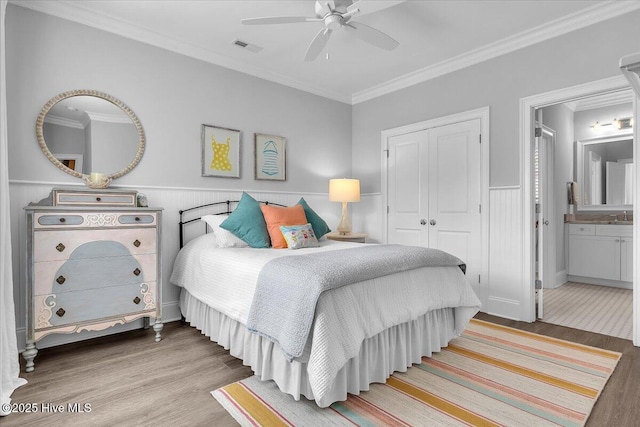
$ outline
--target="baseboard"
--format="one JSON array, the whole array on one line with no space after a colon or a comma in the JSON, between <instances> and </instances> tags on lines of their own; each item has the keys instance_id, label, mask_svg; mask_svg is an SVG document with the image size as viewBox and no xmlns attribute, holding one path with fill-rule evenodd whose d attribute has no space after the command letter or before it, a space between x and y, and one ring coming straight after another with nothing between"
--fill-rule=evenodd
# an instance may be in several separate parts
<instances>
[{"instance_id":1,"label":"baseboard","mask_svg":"<svg viewBox=\"0 0 640 427\"><path fill-rule=\"evenodd\" d=\"M521 321L522 319L521 301L494 297L489 297L487 301L487 308L486 313L513 320Z\"/></svg>"},{"instance_id":2,"label":"baseboard","mask_svg":"<svg viewBox=\"0 0 640 427\"><path fill-rule=\"evenodd\" d=\"M45 337L37 342L37 348L41 349L104 336L142 328L144 320L140 319L133 322L122 325L117 325L101 331L85 331L80 333L70 334L53 334ZM178 301L173 302L164 303L162 307L162 320L164 323L182 319ZM16 328L17 346L20 352L24 351L26 338L26 328Z\"/></svg>"},{"instance_id":3,"label":"baseboard","mask_svg":"<svg viewBox=\"0 0 640 427\"><path fill-rule=\"evenodd\" d=\"M573 282L590 284L597 285L620 288L625 289L633 289L633 282L628 282L612 280L587 277L568 275L567 277L567 281Z\"/></svg>"}]
</instances>

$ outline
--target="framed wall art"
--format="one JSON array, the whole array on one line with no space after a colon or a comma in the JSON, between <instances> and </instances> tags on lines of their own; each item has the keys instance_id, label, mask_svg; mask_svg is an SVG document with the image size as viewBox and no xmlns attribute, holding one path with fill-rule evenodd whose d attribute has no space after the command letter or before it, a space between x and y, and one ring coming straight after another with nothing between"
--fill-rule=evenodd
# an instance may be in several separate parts
<instances>
[{"instance_id":1,"label":"framed wall art","mask_svg":"<svg viewBox=\"0 0 640 427\"><path fill-rule=\"evenodd\" d=\"M286 180L286 138L278 136L255 133L255 180L269 180L282 181Z\"/></svg>"},{"instance_id":2,"label":"framed wall art","mask_svg":"<svg viewBox=\"0 0 640 427\"><path fill-rule=\"evenodd\" d=\"M203 124L201 133L202 137L202 176L207 177L223 177L240 178L240 131L236 130Z\"/></svg>"}]
</instances>

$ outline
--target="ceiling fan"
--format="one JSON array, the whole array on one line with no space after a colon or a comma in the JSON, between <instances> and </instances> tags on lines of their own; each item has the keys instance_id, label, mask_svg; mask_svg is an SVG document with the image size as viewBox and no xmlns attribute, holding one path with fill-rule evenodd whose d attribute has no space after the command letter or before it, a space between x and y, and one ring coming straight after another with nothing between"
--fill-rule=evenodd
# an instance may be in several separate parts
<instances>
[{"instance_id":1,"label":"ceiling fan","mask_svg":"<svg viewBox=\"0 0 640 427\"><path fill-rule=\"evenodd\" d=\"M374 46L387 50L394 50L399 44L396 40L382 32L365 24L351 20L353 16L359 13L369 13L389 7L404 1L370 1L336 0L326 1L316 0L315 5L315 17L287 16L262 17L244 19L240 21L246 25L256 25L310 22L321 22L325 25L316 35L310 44L305 55L304 61L313 61L319 55L326 45L332 33L342 28L349 33Z\"/></svg>"}]
</instances>

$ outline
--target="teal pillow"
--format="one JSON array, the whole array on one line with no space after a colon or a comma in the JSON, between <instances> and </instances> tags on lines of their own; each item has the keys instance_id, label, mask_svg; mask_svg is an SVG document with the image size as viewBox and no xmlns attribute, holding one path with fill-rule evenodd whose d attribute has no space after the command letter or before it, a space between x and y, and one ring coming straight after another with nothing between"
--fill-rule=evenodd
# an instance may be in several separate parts
<instances>
[{"instance_id":1,"label":"teal pillow","mask_svg":"<svg viewBox=\"0 0 640 427\"><path fill-rule=\"evenodd\" d=\"M307 203L302 197L297 204L302 205L307 219L307 220L311 225L314 231L316 238L319 239L323 236L331 231L327 224Z\"/></svg>"},{"instance_id":2,"label":"teal pillow","mask_svg":"<svg viewBox=\"0 0 640 427\"><path fill-rule=\"evenodd\" d=\"M250 246L254 248L266 248L270 247L270 239L265 220L262 212L260 208L260 203L243 191L241 199L236 208L220 225L220 227L230 232L247 243Z\"/></svg>"}]
</instances>

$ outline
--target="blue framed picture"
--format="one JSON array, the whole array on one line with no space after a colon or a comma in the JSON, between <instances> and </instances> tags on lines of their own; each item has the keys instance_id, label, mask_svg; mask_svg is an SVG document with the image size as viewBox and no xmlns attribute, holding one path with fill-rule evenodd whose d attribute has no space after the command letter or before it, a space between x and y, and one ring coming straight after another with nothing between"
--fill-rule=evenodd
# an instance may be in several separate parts
<instances>
[{"instance_id":1,"label":"blue framed picture","mask_svg":"<svg viewBox=\"0 0 640 427\"><path fill-rule=\"evenodd\" d=\"M255 133L255 180L267 180L282 181L286 180L286 141L285 137Z\"/></svg>"}]
</instances>

